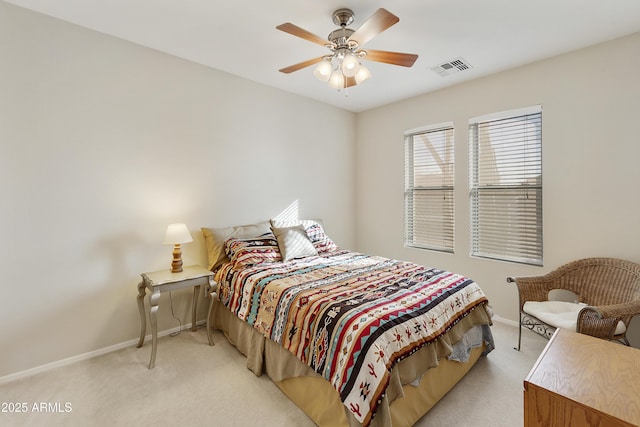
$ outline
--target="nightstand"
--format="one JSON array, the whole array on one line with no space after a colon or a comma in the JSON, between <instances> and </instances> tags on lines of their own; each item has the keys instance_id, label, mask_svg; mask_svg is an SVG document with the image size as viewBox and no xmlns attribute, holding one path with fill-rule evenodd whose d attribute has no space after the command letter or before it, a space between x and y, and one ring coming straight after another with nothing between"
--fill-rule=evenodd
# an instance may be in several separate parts
<instances>
[{"instance_id":1,"label":"nightstand","mask_svg":"<svg viewBox=\"0 0 640 427\"><path fill-rule=\"evenodd\" d=\"M182 272L173 273L169 270L163 270L154 272L142 273L142 279L138 286L137 302L140 314L141 324L141 333L137 348L143 345L146 333L146 318L144 310L144 299L147 288L150 292L149 297L150 311L149 309L152 338L152 348L149 369L152 369L155 365L157 345L157 312L159 308L160 293L191 287L194 288L192 307L192 331L196 331L196 315L198 298L200 291L200 286L204 285L207 289L213 287L213 273L207 269L197 265L184 267Z\"/></svg>"}]
</instances>

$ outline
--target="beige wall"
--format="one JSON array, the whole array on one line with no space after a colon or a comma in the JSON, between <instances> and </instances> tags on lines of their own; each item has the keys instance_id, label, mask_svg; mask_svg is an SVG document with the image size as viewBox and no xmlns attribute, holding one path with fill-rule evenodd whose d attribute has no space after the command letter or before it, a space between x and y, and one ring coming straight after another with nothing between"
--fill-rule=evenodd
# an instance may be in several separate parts
<instances>
[{"instance_id":1,"label":"beige wall","mask_svg":"<svg viewBox=\"0 0 640 427\"><path fill-rule=\"evenodd\" d=\"M507 276L541 274L574 259L592 256L612 256L640 262L638 214L640 210L640 181L638 125L640 114L640 83L637 76L640 65L640 33L634 35L383 107L359 114L357 118L357 247L360 251L371 252L464 273L475 279L487 293L497 314L512 321L517 319L517 291L504 281ZM544 266L540 268L511 263L469 257L468 144L468 119L476 116L539 104L543 107L543 178ZM455 204L455 255L403 247L403 130L454 120L455 127L455 159L456 177ZM633 344L640 347L640 319L635 318Z\"/></svg>"},{"instance_id":2,"label":"beige wall","mask_svg":"<svg viewBox=\"0 0 640 427\"><path fill-rule=\"evenodd\" d=\"M341 110L254 83L0 2L0 233L2 245L0 251L0 377L135 339L139 333L139 320L135 298L139 273L169 267L172 248L160 245L167 223L186 222L196 241L183 246L185 263L206 263L200 226L224 226L268 219L297 202L301 217L321 217L338 245L354 246L354 161L355 115ZM189 323L190 291L174 293L174 311L184 322ZM166 294L160 301L159 329L164 330L178 326L171 317ZM323 131L326 123L333 124L330 139Z\"/></svg>"},{"instance_id":3,"label":"beige wall","mask_svg":"<svg viewBox=\"0 0 640 427\"><path fill-rule=\"evenodd\" d=\"M637 247L640 235L635 213L640 209L637 160L640 154L636 130L640 95L635 70L639 69L640 34L630 37L356 115L90 31L0 2L0 199L1 272L0 295L0 377L136 339L140 329L135 297L139 273L168 267L170 248L159 245L168 222L187 222L196 241L183 246L185 263L205 263L205 253L199 227L253 222L272 217L296 202L302 217L323 217L332 237L343 246L458 271L475 278L487 292L499 316L516 319L515 291L504 282L507 275L539 274L574 258L593 255L616 256L640 262ZM468 117L535 104L543 104L545 267L539 268L468 257L467 124ZM402 247L403 130L451 120L456 123L456 254L448 255ZM188 323L190 292L173 295L175 313ZM159 324L161 331L178 326L170 316L168 296L162 297ZM332 125L331 139L323 133L317 118Z\"/></svg>"}]
</instances>

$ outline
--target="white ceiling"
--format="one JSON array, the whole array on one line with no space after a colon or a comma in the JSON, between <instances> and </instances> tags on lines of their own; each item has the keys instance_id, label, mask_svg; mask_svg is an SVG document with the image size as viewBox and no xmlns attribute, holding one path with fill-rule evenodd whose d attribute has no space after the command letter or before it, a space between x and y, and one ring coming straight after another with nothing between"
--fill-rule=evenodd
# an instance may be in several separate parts
<instances>
[{"instance_id":1,"label":"white ceiling","mask_svg":"<svg viewBox=\"0 0 640 427\"><path fill-rule=\"evenodd\" d=\"M640 0L400 0L392 1L370 0L29 0L5 0L10 3L50 15L104 33L265 84L352 111L358 112L458 83L640 31ZM369 81L348 90L348 97L314 78L312 66L288 75L278 72L280 68L329 53L323 47L275 29L280 23L291 22L323 38L336 28L332 21L332 11L346 6L355 12L355 21L349 28L356 29L379 8L383 7L399 17L399 22L367 43L364 47L418 54L419 58L412 68L408 68L366 61L373 76ZM461 57L474 68L445 77L435 74L430 67Z\"/></svg>"}]
</instances>

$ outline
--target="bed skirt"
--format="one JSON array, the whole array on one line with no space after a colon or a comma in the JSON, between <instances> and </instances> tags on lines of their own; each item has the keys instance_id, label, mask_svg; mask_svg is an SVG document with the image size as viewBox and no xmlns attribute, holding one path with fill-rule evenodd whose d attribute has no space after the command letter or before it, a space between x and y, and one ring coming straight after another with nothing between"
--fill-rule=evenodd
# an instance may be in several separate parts
<instances>
[{"instance_id":1,"label":"bed skirt","mask_svg":"<svg viewBox=\"0 0 640 427\"><path fill-rule=\"evenodd\" d=\"M374 427L411 427L425 414L450 390L458 383L477 361L485 350L485 345L471 349L466 362L451 361L447 359L454 347L475 325L491 325L491 320L484 306L478 306L440 338L399 362L392 370L389 386L370 425ZM268 339L234 315L214 297L210 312L209 327L222 331L230 343L247 357L247 368L259 377L264 372L285 394L319 426L336 426L352 427L361 426L342 403L337 392L329 382L278 344Z\"/></svg>"}]
</instances>

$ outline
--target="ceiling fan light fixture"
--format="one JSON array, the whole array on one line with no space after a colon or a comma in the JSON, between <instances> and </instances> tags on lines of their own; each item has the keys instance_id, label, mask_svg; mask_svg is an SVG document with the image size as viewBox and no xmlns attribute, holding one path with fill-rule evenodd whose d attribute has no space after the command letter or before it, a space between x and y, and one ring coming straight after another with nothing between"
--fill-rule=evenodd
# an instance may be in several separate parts
<instances>
[{"instance_id":1,"label":"ceiling fan light fixture","mask_svg":"<svg viewBox=\"0 0 640 427\"><path fill-rule=\"evenodd\" d=\"M367 80L371 77L371 73L370 72L367 68L362 65L360 65L358 71L355 75L354 77L355 77L356 84L360 84Z\"/></svg>"},{"instance_id":2,"label":"ceiling fan light fixture","mask_svg":"<svg viewBox=\"0 0 640 427\"><path fill-rule=\"evenodd\" d=\"M352 77L356 76L361 66L357 58L353 54L349 53L344 58L341 65L342 73L347 77Z\"/></svg>"},{"instance_id":3,"label":"ceiling fan light fixture","mask_svg":"<svg viewBox=\"0 0 640 427\"><path fill-rule=\"evenodd\" d=\"M319 80L324 82L328 81L331 75L332 71L332 63L328 60L324 59L316 66L313 72L314 76Z\"/></svg>"},{"instance_id":4,"label":"ceiling fan light fixture","mask_svg":"<svg viewBox=\"0 0 640 427\"><path fill-rule=\"evenodd\" d=\"M328 83L331 88L337 89L341 89L345 87L345 80L344 76L340 70L335 70L331 75L329 79Z\"/></svg>"}]
</instances>

